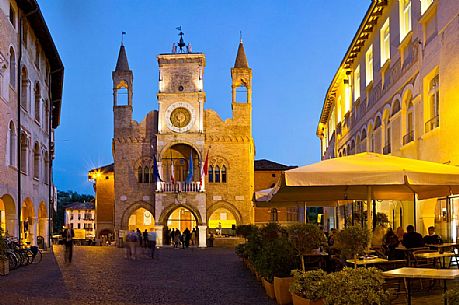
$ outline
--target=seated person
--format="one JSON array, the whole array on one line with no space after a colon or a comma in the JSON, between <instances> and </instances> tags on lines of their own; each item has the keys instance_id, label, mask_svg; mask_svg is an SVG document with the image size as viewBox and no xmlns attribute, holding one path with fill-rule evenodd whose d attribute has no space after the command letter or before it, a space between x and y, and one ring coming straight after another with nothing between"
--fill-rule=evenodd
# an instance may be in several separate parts
<instances>
[{"instance_id":1,"label":"seated person","mask_svg":"<svg viewBox=\"0 0 459 305\"><path fill-rule=\"evenodd\" d=\"M422 235L417 232L415 232L414 227L413 225L408 225L407 228L407 233L404 234L402 244L407 248L415 248L424 247L425 245Z\"/></svg>"},{"instance_id":2,"label":"seated person","mask_svg":"<svg viewBox=\"0 0 459 305\"><path fill-rule=\"evenodd\" d=\"M396 234L394 233L392 228L389 228L387 232L384 237L384 242L383 247L385 251L385 255L387 256L389 260L393 260L404 259L404 253L401 251L399 251L395 248L397 248L400 242Z\"/></svg>"},{"instance_id":3,"label":"seated person","mask_svg":"<svg viewBox=\"0 0 459 305\"><path fill-rule=\"evenodd\" d=\"M430 226L428 229L428 235L424 236L424 240L425 244L431 244L435 245L442 244L443 242L441 238L438 234L435 234L435 230L434 226Z\"/></svg>"}]
</instances>

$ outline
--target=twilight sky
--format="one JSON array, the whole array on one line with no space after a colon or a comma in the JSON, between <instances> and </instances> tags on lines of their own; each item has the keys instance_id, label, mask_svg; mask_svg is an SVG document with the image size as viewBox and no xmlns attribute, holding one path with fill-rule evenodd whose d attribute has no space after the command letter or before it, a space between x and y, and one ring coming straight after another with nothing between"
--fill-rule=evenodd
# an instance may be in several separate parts
<instances>
[{"instance_id":1,"label":"twilight sky","mask_svg":"<svg viewBox=\"0 0 459 305\"><path fill-rule=\"evenodd\" d=\"M204 76L204 88L207 94L206 109L215 109L223 119L231 117L231 86L230 69L234 63L241 30L249 65L253 70L253 133L256 149L256 159L267 159L287 165L306 165L320 160L320 147L315 132L326 91L369 5L370 0L332 0L324 1L302 0L253 0L247 1L225 0L85 0L38 0L43 14L65 66L63 102L61 116L61 124L56 131L56 158L54 162L54 182L59 190L93 194L92 184L86 180L88 169L112 163L111 140L113 136L112 87L111 73L115 67L122 31L128 32L124 39L130 67L134 75L134 120L141 121L150 110L158 109L156 98L158 71L156 57L159 53L169 53L173 43L178 41L176 26L182 26L186 43L191 42L194 52L205 52L207 65Z\"/></svg>"}]
</instances>

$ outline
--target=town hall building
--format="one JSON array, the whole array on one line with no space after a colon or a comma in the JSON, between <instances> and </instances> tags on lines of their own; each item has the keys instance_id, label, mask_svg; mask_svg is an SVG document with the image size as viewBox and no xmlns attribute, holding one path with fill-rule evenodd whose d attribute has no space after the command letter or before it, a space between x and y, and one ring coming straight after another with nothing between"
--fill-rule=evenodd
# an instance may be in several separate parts
<instances>
[{"instance_id":1,"label":"town hall building","mask_svg":"<svg viewBox=\"0 0 459 305\"><path fill-rule=\"evenodd\" d=\"M129 66L125 45L121 45L115 69L112 73L113 94L114 132L112 143L113 164L91 170L88 177L94 182L96 213L96 236L111 233L118 237L128 230L139 228L142 232L154 228L158 233L159 246L168 242L164 238L168 229L196 229L200 246L206 246L206 233L231 230L234 225L254 223L254 212L252 202L254 187L254 141L252 135L252 71L248 64L242 39L239 44L235 63L231 69L232 107L232 117L223 121L214 110L204 109L207 95L203 85L206 58L203 53L191 52L191 45L185 46L182 36L178 45L174 45L171 52L158 55L159 74L157 100L159 109L150 111L140 123L132 119L134 103L133 96L133 72Z\"/></svg>"}]
</instances>

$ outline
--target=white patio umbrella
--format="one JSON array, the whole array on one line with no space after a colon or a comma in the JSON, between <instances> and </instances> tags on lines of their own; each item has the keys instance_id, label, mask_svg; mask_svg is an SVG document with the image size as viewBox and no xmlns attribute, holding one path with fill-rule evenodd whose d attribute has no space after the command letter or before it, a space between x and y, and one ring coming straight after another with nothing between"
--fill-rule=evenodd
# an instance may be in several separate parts
<instances>
[{"instance_id":1,"label":"white patio umbrella","mask_svg":"<svg viewBox=\"0 0 459 305\"><path fill-rule=\"evenodd\" d=\"M446 196L459 193L459 167L431 162L366 152L360 154L325 160L309 165L286 171L281 176L275 187L269 192L258 198L260 202L270 202L274 205L289 202L353 200L367 200L368 224L372 224L371 200L414 200L416 193L419 199L425 199Z\"/></svg>"}]
</instances>

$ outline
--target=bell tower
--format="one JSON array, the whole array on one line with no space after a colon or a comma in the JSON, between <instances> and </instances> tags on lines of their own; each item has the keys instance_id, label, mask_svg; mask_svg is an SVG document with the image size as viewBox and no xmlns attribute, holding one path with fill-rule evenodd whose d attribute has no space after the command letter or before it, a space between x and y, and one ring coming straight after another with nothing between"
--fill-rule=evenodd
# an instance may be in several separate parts
<instances>
[{"instance_id":1,"label":"bell tower","mask_svg":"<svg viewBox=\"0 0 459 305\"><path fill-rule=\"evenodd\" d=\"M132 107L133 85L133 74L129 67L125 47L123 43L121 44L115 69L112 73L113 89L113 107L115 124L115 133L117 128L129 126L132 118Z\"/></svg>"},{"instance_id":2,"label":"bell tower","mask_svg":"<svg viewBox=\"0 0 459 305\"><path fill-rule=\"evenodd\" d=\"M241 37L234 66L231 70L232 84L232 102L233 118L241 122L242 124L251 126L252 98L252 69L249 68L247 59L244 48L243 42Z\"/></svg>"}]
</instances>

